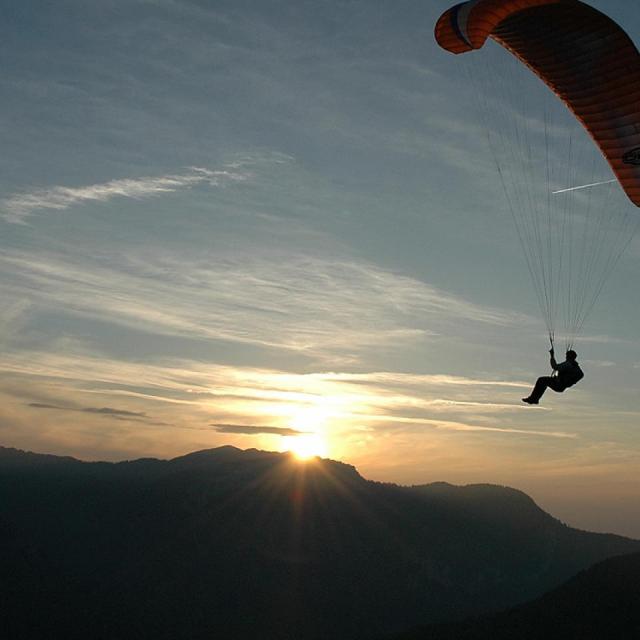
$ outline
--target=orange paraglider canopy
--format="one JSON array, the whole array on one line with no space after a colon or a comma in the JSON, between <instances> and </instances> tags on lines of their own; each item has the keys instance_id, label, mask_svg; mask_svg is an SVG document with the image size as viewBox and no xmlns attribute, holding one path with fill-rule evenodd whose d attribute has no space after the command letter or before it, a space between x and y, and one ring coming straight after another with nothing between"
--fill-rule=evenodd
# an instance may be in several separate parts
<instances>
[{"instance_id":1,"label":"orange paraglider canopy","mask_svg":"<svg viewBox=\"0 0 640 640\"><path fill-rule=\"evenodd\" d=\"M587 130L606 158L627 195L635 205L640 206L640 54L631 39L619 25L599 11L579 0L469 0L446 11L436 25L436 40L446 50L458 54L482 48L489 37L508 50L537 74L565 103Z\"/></svg>"}]
</instances>

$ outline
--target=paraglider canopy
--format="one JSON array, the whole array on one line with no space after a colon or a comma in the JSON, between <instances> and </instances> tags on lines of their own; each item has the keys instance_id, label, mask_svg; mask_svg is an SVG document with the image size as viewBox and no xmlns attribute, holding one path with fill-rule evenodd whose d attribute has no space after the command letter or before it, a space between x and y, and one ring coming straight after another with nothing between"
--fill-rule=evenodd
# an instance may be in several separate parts
<instances>
[{"instance_id":1,"label":"paraglider canopy","mask_svg":"<svg viewBox=\"0 0 640 640\"><path fill-rule=\"evenodd\" d=\"M462 58L460 67L469 73L466 84L478 105L507 202L515 224L538 301L553 346L560 317L569 350L575 342L604 285L631 240L640 220L633 205L640 206L640 53L622 28L607 16L580 0L471 0L452 7L437 21L435 36L440 46ZM608 175L607 162L616 177ZM467 55L475 50L483 50L476 55ZM541 79L551 91L544 89Z\"/></svg>"},{"instance_id":2,"label":"paraglider canopy","mask_svg":"<svg viewBox=\"0 0 640 640\"><path fill-rule=\"evenodd\" d=\"M607 16L579 0L471 0L452 7L439 19L435 30L436 40L446 50L458 54L482 48L489 37L512 53L538 75L565 103L591 136L609 163L626 194L636 206L640 206L640 54L624 30Z\"/></svg>"}]
</instances>

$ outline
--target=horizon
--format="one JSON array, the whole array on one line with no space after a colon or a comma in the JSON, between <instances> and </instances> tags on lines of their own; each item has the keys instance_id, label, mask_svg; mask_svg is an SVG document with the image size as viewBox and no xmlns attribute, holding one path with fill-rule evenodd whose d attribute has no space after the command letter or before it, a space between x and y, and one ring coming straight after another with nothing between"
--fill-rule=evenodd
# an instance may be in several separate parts
<instances>
[{"instance_id":1,"label":"horizon","mask_svg":"<svg viewBox=\"0 0 640 640\"><path fill-rule=\"evenodd\" d=\"M60 4L8 0L1 32L6 71L0 81L4 150L0 163L0 443L16 449L104 461L149 457L166 459L223 445L327 458L352 465L366 478L399 484L493 484L521 489L546 511L574 527L640 538L640 395L640 305L633 293L640 274L640 237L636 236L608 280L576 346L586 379L561 395L548 392L538 409L521 403L538 376L549 374L548 338L516 232L459 60L437 47L432 28L451 2L268 0L202 2L198 0L118 0L99 7L73 0ZM608 168L593 161L594 180L572 182L570 174L554 187L562 197L617 193ZM640 14L625 0L588 1L623 26L636 45L640 43ZM522 99L535 102L541 89L531 78Z\"/></svg>"}]
</instances>

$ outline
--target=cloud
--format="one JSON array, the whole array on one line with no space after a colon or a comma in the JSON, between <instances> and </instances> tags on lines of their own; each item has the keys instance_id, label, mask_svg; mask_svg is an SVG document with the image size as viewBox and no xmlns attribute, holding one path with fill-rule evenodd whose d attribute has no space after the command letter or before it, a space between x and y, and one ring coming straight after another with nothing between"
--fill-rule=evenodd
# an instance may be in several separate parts
<instances>
[{"instance_id":1,"label":"cloud","mask_svg":"<svg viewBox=\"0 0 640 640\"><path fill-rule=\"evenodd\" d=\"M162 176L118 179L99 184L77 187L56 186L13 195L0 202L0 214L7 222L21 224L32 214L45 210L65 210L75 205L88 202L104 203L114 198L144 199L191 188L198 185L221 186L228 183L248 180L249 174L240 170L243 165L236 162L219 170L212 170L193 166L182 174L168 174Z\"/></svg>"},{"instance_id":2,"label":"cloud","mask_svg":"<svg viewBox=\"0 0 640 640\"><path fill-rule=\"evenodd\" d=\"M262 426L239 425L231 424L212 424L211 426L215 427L217 432L231 434L260 435L296 436L305 434L305 432L289 428Z\"/></svg>"},{"instance_id":3,"label":"cloud","mask_svg":"<svg viewBox=\"0 0 640 640\"><path fill-rule=\"evenodd\" d=\"M147 414L143 412L136 412L108 407L79 407L65 406L36 402L28 403L28 407L39 409L45 409L89 413L101 415L117 419L133 419L148 420Z\"/></svg>"},{"instance_id":4,"label":"cloud","mask_svg":"<svg viewBox=\"0 0 640 640\"><path fill-rule=\"evenodd\" d=\"M133 412L124 410L120 410L107 407L96 408L92 407L81 408L81 411L89 413L93 413L110 416L136 417L141 418L147 418L146 414L142 412Z\"/></svg>"},{"instance_id":5,"label":"cloud","mask_svg":"<svg viewBox=\"0 0 640 640\"><path fill-rule=\"evenodd\" d=\"M378 411L370 411L371 407L387 410L405 407L412 410L441 405L445 408L456 409L460 406L478 407L487 393L485 385L490 385L493 399L499 401L488 405L494 408L520 409L520 403L507 404L502 401L513 396L513 389L525 385L517 382L432 375L406 374L399 372L379 372L358 374L338 373L292 373L271 369L225 365L187 360L167 359L152 363L132 362L67 350L63 353L35 352L7 353L0 364L0 370L13 376L24 375L56 380L69 384L79 384L86 390L100 389L102 393L122 394L137 398L157 400L174 404L192 404L209 403L211 398L236 399L240 402L255 401L262 404L270 402L310 406L334 400L333 404L354 414L360 406L367 406L371 414L379 415ZM93 412L110 413L116 409L85 407ZM48 403L53 408L75 408ZM386 380L386 385L381 385L381 380Z\"/></svg>"},{"instance_id":6,"label":"cloud","mask_svg":"<svg viewBox=\"0 0 640 640\"><path fill-rule=\"evenodd\" d=\"M144 253L117 255L107 260L95 256L48 254L7 251L0 258L0 265L7 276L0 283L0 293L8 296L27 291L41 309L63 309L65 313L88 317L155 334L226 341L296 352L339 365L360 360L364 351L413 344L427 337L448 333L455 327L477 331L478 326L515 327L523 325L523 318L507 310L479 305L417 279L364 262L337 256L326 257L265 251L242 255L222 248L214 254L193 252L188 259L183 255Z\"/></svg>"},{"instance_id":7,"label":"cloud","mask_svg":"<svg viewBox=\"0 0 640 640\"><path fill-rule=\"evenodd\" d=\"M19 296L12 300L10 296L5 296L3 302L2 309L0 309L0 347L6 348L15 336L19 334L23 324L31 305L29 300Z\"/></svg>"},{"instance_id":8,"label":"cloud","mask_svg":"<svg viewBox=\"0 0 640 640\"><path fill-rule=\"evenodd\" d=\"M576 433L561 431L548 431L506 427L491 427L454 421L440 420L432 420L421 418L411 418L395 416L391 417L386 416L380 419L385 421L385 431L393 427L393 423L410 425L418 427L423 426L439 429L452 431L471 432L484 432L502 434L508 434L543 437L547 438L574 439L578 437Z\"/></svg>"},{"instance_id":9,"label":"cloud","mask_svg":"<svg viewBox=\"0 0 640 640\"><path fill-rule=\"evenodd\" d=\"M596 343L606 345L624 345L635 344L630 341L623 338L606 335L585 335L580 337L580 343Z\"/></svg>"},{"instance_id":10,"label":"cloud","mask_svg":"<svg viewBox=\"0 0 640 640\"><path fill-rule=\"evenodd\" d=\"M596 360L591 359L582 361L584 364L590 367L596 367L609 368L616 367L617 363L613 361L603 360Z\"/></svg>"},{"instance_id":11,"label":"cloud","mask_svg":"<svg viewBox=\"0 0 640 640\"><path fill-rule=\"evenodd\" d=\"M43 409L64 410L77 410L77 409L65 407L44 403L33 402L35 403L29 403L28 406L39 409Z\"/></svg>"},{"instance_id":12,"label":"cloud","mask_svg":"<svg viewBox=\"0 0 640 640\"><path fill-rule=\"evenodd\" d=\"M411 374L399 372L372 372L363 374L351 373L334 373L326 374L328 378L355 384L364 383L372 385L394 386L398 385L405 386L422 385L450 387L458 386L463 387L504 387L527 388L531 386L529 382L506 380L477 378L437 374Z\"/></svg>"},{"instance_id":13,"label":"cloud","mask_svg":"<svg viewBox=\"0 0 640 640\"><path fill-rule=\"evenodd\" d=\"M556 438L573 438L575 434L550 427L529 429L519 424L515 428L510 416L515 412L534 418L533 413L522 406L514 389L518 382L383 372L359 375L334 373L297 374L268 369L228 366L191 361L178 360L150 363L135 363L78 353L33 353L9 355L3 361L0 370L11 374L10 379L19 381L22 376L30 376L29 387L38 388L39 381L60 384L76 398L84 392L106 397L114 395L153 407L153 413L171 416L171 421L198 426L205 420L220 433L254 435L296 435L297 430L259 426L261 420L296 425L298 421L319 421L343 432L372 431L395 435L400 425L429 427L455 432L484 432L507 436L520 434ZM146 413L128 411L129 418L144 420ZM95 414L108 415L110 410L85 407ZM51 408L70 410L71 403L64 406L48 403ZM534 412L539 417L547 412Z\"/></svg>"}]
</instances>

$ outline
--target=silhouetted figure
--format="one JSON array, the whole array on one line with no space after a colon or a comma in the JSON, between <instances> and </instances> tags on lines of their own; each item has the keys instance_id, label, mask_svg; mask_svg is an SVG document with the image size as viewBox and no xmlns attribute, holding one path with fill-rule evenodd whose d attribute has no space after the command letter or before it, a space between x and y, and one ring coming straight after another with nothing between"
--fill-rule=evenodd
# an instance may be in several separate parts
<instances>
[{"instance_id":1,"label":"silhouetted figure","mask_svg":"<svg viewBox=\"0 0 640 640\"><path fill-rule=\"evenodd\" d=\"M566 360L560 364L557 363L554 357L553 347L550 351L550 364L555 374L551 376L539 377L533 390L529 397L523 398L522 401L529 404L539 404L540 399L548 388L560 393L579 382L584 376L584 375L577 361L577 355L575 351L569 349L566 353Z\"/></svg>"}]
</instances>

